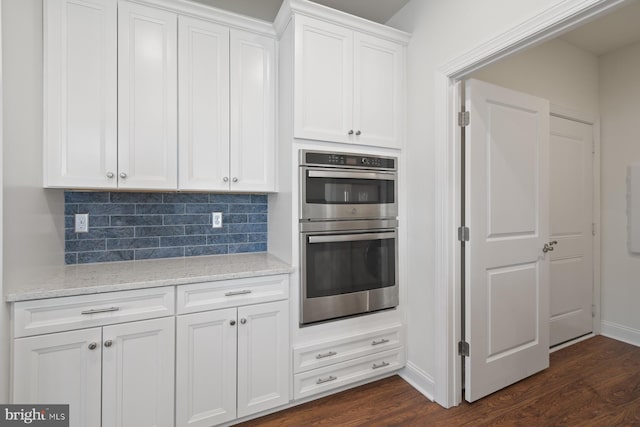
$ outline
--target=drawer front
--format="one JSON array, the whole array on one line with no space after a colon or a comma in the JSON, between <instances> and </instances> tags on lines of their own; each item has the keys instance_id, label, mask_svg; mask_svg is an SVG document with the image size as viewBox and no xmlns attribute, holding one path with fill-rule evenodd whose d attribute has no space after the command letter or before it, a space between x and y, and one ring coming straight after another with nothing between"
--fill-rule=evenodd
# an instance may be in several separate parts
<instances>
[{"instance_id":1,"label":"drawer front","mask_svg":"<svg viewBox=\"0 0 640 427\"><path fill-rule=\"evenodd\" d=\"M294 366L294 373L299 373L364 356L397 347L402 346L401 337L401 327L399 324L392 327L361 334L342 339L325 342L312 345L294 348L293 356Z\"/></svg>"},{"instance_id":2,"label":"drawer front","mask_svg":"<svg viewBox=\"0 0 640 427\"><path fill-rule=\"evenodd\" d=\"M404 347L399 347L394 349L355 359L345 362L294 375L294 398L297 399L328 391L337 388L380 375L395 371L403 367L405 363L404 356Z\"/></svg>"},{"instance_id":3,"label":"drawer front","mask_svg":"<svg viewBox=\"0 0 640 427\"><path fill-rule=\"evenodd\" d=\"M183 314L261 303L287 299L289 295L289 280L288 275L275 275L237 279L178 286L177 291L177 314Z\"/></svg>"},{"instance_id":4,"label":"drawer front","mask_svg":"<svg viewBox=\"0 0 640 427\"><path fill-rule=\"evenodd\" d=\"M15 337L21 337L126 322L156 318L175 314L175 290L173 286L166 287L114 292L20 302L15 303L14 312L15 319L14 328Z\"/></svg>"}]
</instances>

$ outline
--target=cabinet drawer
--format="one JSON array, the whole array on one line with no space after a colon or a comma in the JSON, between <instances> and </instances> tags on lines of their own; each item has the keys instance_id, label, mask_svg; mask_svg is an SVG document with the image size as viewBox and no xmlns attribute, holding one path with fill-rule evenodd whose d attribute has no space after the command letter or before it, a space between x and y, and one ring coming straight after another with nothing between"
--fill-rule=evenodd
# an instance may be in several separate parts
<instances>
[{"instance_id":1,"label":"cabinet drawer","mask_svg":"<svg viewBox=\"0 0 640 427\"><path fill-rule=\"evenodd\" d=\"M401 326L397 325L392 327L361 334L337 340L330 341L307 346L294 348L293 360L294 364L294 373L299 373L364 356L400 346L402 344L401 339Z\"/></svg>"},{"instance_id":2,"label":"cabinet drawer","mask_svg":"<svg viewBox=\"0 0 640 427\"><path fill-rule=\"evenodd\" d=\"M182 314L260 303L287 299L289 294L289 282L288 275L275 275L228 280L179 286L177 290L177 313Z\"/></svg>"},{"instance_id":3,"label":"cabinet drawer","mask_svg":"<svg viewBox=\"0 0 640 427\"><path fill-rule=\"evenodd\" d=\"M294 398L297 399L307 397L311 395L327 391L359 381L397 370L404 366L404 347L400 347L390 350L317 369L294 375Z\"/></svg>"},{"instance_id":4,"label":"cabinet drawer","mask_svg":"<svg viewBox=\"0 0 640 427\"><path fill-rule=\"evenodd\" d=\"M175 287L165 287L66 297L20 302L15 303L14 312L15 319L14 332L15 337L21 337L97 326L169 316L175 314Z\"/></svg>"}]
</instances>

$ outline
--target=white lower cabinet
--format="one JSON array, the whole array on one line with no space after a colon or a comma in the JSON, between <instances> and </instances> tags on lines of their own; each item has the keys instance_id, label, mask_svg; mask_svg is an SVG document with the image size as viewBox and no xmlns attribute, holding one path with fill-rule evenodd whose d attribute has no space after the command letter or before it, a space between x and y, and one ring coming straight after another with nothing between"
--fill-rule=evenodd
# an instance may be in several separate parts
<instances>
[{"instance_id":1,"label":"white lower cabinet","mask_svg":"<svg viewBox=\"0 0 640 427\"><path fill-rule=\"evenodd\" d=\"M405 365L405 353L402 344L402 327L399 323L384 328L311 344L300 346L293 348L294 398L299 399L386 374L396 371Z\"/></svg>"},{"instance_id":2,"label":"white lower cabinet","mask_svg":"<svg viewBox=\"0 0 640 427\"><path fill-rule=\"evenodd\" d=\"M181 315L177 317L176 392L176 426L209 427L285 404L289 401L289 358L288 301L281 301Z\"/></svg>"},{"instance_id":3,"label":"white lower cabinet","mask_svg":"<svg viewBox=\"0 0 640 427\"><path fill-rule=\"evenodd\" d=\"M16 339L14 343L13 403L57 403L70 405L70 427L99 426L105 427L128 426L173 426L174 376L174 317L162 318Z\"/></svg>"}]
</instances>

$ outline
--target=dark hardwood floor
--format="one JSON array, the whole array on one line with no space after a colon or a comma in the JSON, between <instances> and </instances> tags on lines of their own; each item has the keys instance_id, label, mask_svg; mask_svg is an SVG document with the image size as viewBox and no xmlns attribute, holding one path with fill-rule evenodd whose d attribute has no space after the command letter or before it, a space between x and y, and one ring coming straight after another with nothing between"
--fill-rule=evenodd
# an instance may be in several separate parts
<instances>
[{"instance_id":1,"label":"dark hardwood floor","mask_svg":"<svg viewBox=\"0 0 640 427\"><path fill-rule=\"evenodd\" d=\"M258 426L458 426L462 425L483 426L623 426L640 425L640 348L600 336L598 336L551 354L550 368L509 387L471 404L465 403L457 407L447 410L428 400L396 375L392 377L241 424L243 427Z\"/></svg>"}]
</instances>

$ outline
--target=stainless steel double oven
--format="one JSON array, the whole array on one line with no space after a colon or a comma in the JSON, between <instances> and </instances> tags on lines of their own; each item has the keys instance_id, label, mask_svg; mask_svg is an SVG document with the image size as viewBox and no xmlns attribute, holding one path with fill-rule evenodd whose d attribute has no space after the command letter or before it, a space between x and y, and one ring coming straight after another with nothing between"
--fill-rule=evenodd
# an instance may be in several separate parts
<instances>
[{"instance_id":1,"label":"stainless steel double oven","mask_svg":"<svg viewBox=\"0 0 640 427\"><path fill-rule=\"evenodd\" d=\"M397 158L347 153L324 152L300 150L300 197L301 299L300 324L304 325L391 308L398 306L397 219L398 212L397 195Z\"/></svg>"}]
</instances>

